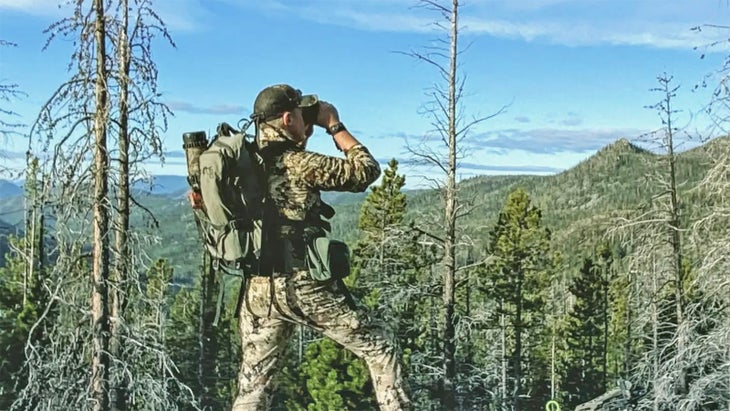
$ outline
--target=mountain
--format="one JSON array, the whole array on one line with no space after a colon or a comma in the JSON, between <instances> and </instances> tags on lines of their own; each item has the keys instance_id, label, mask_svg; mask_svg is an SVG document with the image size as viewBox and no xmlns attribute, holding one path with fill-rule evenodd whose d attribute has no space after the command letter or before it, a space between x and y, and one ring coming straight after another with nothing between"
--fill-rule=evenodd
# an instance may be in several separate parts
<instances>
[{"instance_id":1,"label":"mountain","mask_svg":"<svg viewBox=\"0 0 730 411\"><path fill-rule=\"evenodd\" d=\"M604 237L618 216L624 215L646 204L652 195L659 192L659 187L649 176L661 172L665 157L639 147L623 138L598 150L595 154L573 167L558 174L544 176L530 175L480 176L461 181L458 185L460 201L468 206L469 211L459 223L469 237L475 240L477 249L483 251L483 243L503 206L509 193L519 187L527 191L533 203L541 209L545 225L552 231L555 245L563 254L580 259L575 250ZM678 156L678 181L681 185L682 194L687 198L708 170L707 153L727 153L730 148L730 138L724 137L712 140L701 146L682 152ZM432 190L406 191L408 205L407 218L423 229L436 230L435 224L443 220L443 210L439 193ZM334 203L337 213L332 221L333 230L332 235L351 244L357 239L357 223L362 201ZM698 213L700 208L687 206Z\"/></svg>"},{"instance_id":2,"label":"mountain","mask_svg":"<svg viewBox=\"0 0 730 411\"><path fill-rule=\"evenodd\" d=\"M18 185L8 180L4 180L0 179L0 199L10 198L10 197L22 195L24 190Z\"/></svg>"},{"instance_id":3,"label":"mountain","mask_svg":"<svg viewBox=\"0 0 730 411\"><path fill-rule=\"evenodd\" d=\"M552 231L555 246L569 259L576 259L595 242L604 237L617 217L637 209L648 202L652 195L659 192L659 187L650 177L663 169L665 157L640 148L625 140L618 140L572 168L555 175L482 176L461 181L458 185L461 202L468 206L466 215L460 220L460 225L468 236L475 240L477 253L483 251L484 243L509 193L518 187L524 188L529 194L533 203L542 210L544 224ZM172 194L183 194L187 189L187 182L183 176L157 176L151 192L138 196L138 201L154 213L154 219L138 212L133 222L135 228L146 230L157 238L156 243L145 250L151 258L166 258L173 264L178 279L196 275L201 250L192 213L187 199ZM689 195L709 169L707 154L726 153L730 148L730 138L719 138L678 155L678 178L685 201L698 201L687 205L687 216L701 211L703 204ZM367 193L325 193L322 197L338 211L332 221L332 236L354 244L358 236L357 223L362 202ZM435 224L443 218L440 195L432 190L406 191L408 205L407 218L424 229L436 230ZM19 202L0 201L0 217L12 225L22 219L22 196ZM7 209L15 210L15 214L2 214Z\"/></svg>"},{"instance_id":4,"label":"mountain","mask_svg":"<svg viewBox=\"0 0 730 411\"><path fill-rule=\"evenodd\" d=\"M12 225L20 224L22 222L24 213L24 197L21 195L14 195L16 196L4 197L0 197L0 219Z\"/></svg>"},{"instance_id":5,"label":"mountain","mask_svg":"<svg viewBox=\"0 0 730 411\"><path fill-rule=\"evenodd\" d=\"M461 201L471 204L471 211L459 222L469 236L477 241L477 246L483 248L483 242L494 223L509 193L520 186L527 191L533 203L541 209L544 223L553 233L554 244L562 254L572 258L580 258L576 250L586 250L590 244L606 238L607 232L615 226L617 218L647 205L653 196L662 192L655 176L666 172L667 166L666 157L640 148L624 140L618 140L572 168L555 175L543 176L482 176L463 181L458 185ZM703 146L679 153L677 160L677 180L680 186L680 194L687 203L684 216L689 218L703 211L701 200L695 197L693 190L706 174L709 168L707 153L726 153L730 148L730 137L716 138ZM422 226L429 227L428 222L443 218L440 202L433 202L434 193L408 197L409 207L408 216Z\"/></svg>"},{"instance_id":6,"label":"mountain","mask_svg":"<svg viewBox=\"0 0 730 411\"><path fill-rule=\"evenodd\" d=\"M144 193L175 197L184 195L189 188L186 176L170 175L156 175L152 177L151 181L139 181L133 184L133 189Z\"/></svg>"}]
</instances>

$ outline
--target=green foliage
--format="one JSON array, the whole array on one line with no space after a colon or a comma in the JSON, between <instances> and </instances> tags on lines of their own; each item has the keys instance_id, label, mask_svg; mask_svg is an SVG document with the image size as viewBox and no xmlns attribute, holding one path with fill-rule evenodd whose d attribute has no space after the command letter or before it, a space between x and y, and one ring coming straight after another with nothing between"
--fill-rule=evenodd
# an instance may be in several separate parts
<instances>
[{"instance_id":1,"label":"green foliage","mask_svg":"<svg viewBox=\"0 0 730 411\"><path fill-rule=\"evenodd\" d=\"M0 267L0 331L0 366L0 409L9 409L17 395L16 387L22 388L22 382L25 378L27 371L24 367L26 342L30 341L36 344L44 338L40 327L31 332L34 325L40 318L48 300L44 291L42 282L46 271L38 267L34 271L30 271L26 259L19 253L11 251L6 254L4 266ZM28 241L34 241L29 237L18 238L10 236L9 241L10 248L16 250L27 250Z\"/></svg>"},{"instance_id":2,"label":"green foliage","mask_svg":"<svg viewBox=\"0 0 730 411\"><path fill-rule=\"evenodd\" d=\"M377 231L381 232L394 225L402 224L406 207L406 195L401 191L405 184L405 177L398 174L398 161L392 158L383 174L381 185L373 186L370 193L366 198L362 206L358 226L361 231L362 242L375 241L380 240L377 236Z\"/></svg>"},{"instance_id":3,"label":"green foliage","mask_svg":"<svg viewBox=\"0 0 730 411\"><path fill-rule=\"evenodd\" d=\"M201 407L211 409L225 409L230 407L235 390L235 384L240 358L240 337L234 313L240 282L231 276L214 275L211 279L207 270L201 265L202 274L199 280L192 286L182 285L171 303L168 322L170 329L166 334L166 343L170 348L171 357L177 368L176 377L193 392ZM226 290L218 326L212 326L218 301L218 287L225 287ZM176 395L184 405L189 400L186 393L179 391L179 387L174 387Z\"/></svg>"},{"instance_id":4,"label":"green foliage","mask_svg":"<svg viewBox=\"0 0 730 411\"><path fill-rule=\"evenodd\" d=\"M33 303L23 296L26 291L23 279L25 272L25 263L16 255L10 253L6 257L6 267L0 267L0 327L3 331L0 336L0 409L9 409L15 395L15 386L18 380L18 373L22 368L24 356L23 349L29 328L32 324L35 310ZM10 238L10 243L17 245L19 240Z\"/></svg>"},{"instance_id":5,"label":"green foliage","mask_svg":"<svg viewBox=\"0 0 730 411\"><path fill-rule=\"evenodd\" d=\"M567 347L569 354L565 366L562 390L567 392L567 406L574 407L598 396L605 392L607 385L607 362L609 311L608 290L611 279L611 266L613 258L609 248L604 246L596 254L596 258L586 258L578 276L574 280L569 290L575 299L567 321Z\"/></svg>"},{"instance_id":6,"label":"green foliage","mask_svg":"<svg viewBox=\"0 0 730 411\"><path fill-rule=\"evenodd\" d=\"M338 346L329 339L325 338L307 346L303 362L300 367L300 371L306 382L306 386L311 402L306 405L306 410L315 411L333 411L345 409L370 410L377 409L367 369L362 361L356 360L354 355Z\"/></svg>"},{"instance_id":7,"label":"green foliage","mask_svg":"<svg viewBox=\"0 0 730 411\"><path fill-rule=\"evenodd\" d=\"M491 232L487 252L491 257L490 262L482 270L482 292L498 305L492 316L493 325L499 328L502 315L506 318L506 330L510 336L508 360L508 391L513 393L512 405L516 406L519 396L526 395L529 387L535 388L532 399L536 401L532 406L544 402L546 398L540 398L540 393L544 393L545 382L550 380L547 371L550 359L546 358L547 328L546 314L543 308L546 303L546 292L554 272L555 257L550 245L550 231L542 226L542 212L532 204L526 191L519 188L509 195L503 209L499 215L497 223ZM530 405L524 404L530 410Z\"/></svg>"},{"instance_id":8,"label":"green foliage","mask_svg":"<svg viewBox=\"0 0 730 411\"><path fill-rule=\"evenodd\" d=\"M535 206L531 205L528 194L523 189L518 189L509 196L503 210L499 215L497 224L491 232L487 253L493 257L485 272L485 277L490 288L490 296L497 301L503 301L502 307L496 314L506 314L515 320L514 328L523 329L538 325L542 319L535 315L545 302L544 290L549 280L550 271L553 262L550 245L550 231L541 226L542 212ZM521 316L516 316L518 309Z\"/></svg>"}]
</instances>

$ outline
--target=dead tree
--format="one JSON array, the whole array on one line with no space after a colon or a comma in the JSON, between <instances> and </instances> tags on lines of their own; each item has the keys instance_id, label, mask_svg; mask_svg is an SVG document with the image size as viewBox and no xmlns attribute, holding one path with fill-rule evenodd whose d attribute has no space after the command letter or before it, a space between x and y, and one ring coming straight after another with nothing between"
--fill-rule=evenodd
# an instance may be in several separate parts
<instances>
[{"instance_id":1,"label":"dead tree","mask_svg":"<svg viewBox=\"0 0 730 411\"><path fill-rule=\"evenodd\" d=\"M428 48L424 51L412 51L405 54L434 67L444 82L435 85L430 96L433 100L427 105L426 112L433 119L432 123L443 144L442 151L425 143L417 147L409 146L409 150L420 164L435 166L443 175L443 179L429 179L441 193L444 208L438 235L429 236L438 242L442 252L441 260L442 272L442 344L441 407L446 410L453 410L457 407L456 320L456 302L457 274L460 269L457 263L457 251L460 241L457 221L470 211L469 205L458 200L457 173L458 162L465 152L457 146L473 126L495 116L503 111L504 107L494 114L464 122L461 114L460 101L465 85L465 79L459 75L459 59L461 52L459 41L459 20L460 4L458 0L447 2L435 0L421 0L419 4L426 9L439 14L441 18L434 24L440 29L446 32L446 38L439 40L438 46Z\"/></svg>"},{"instance_id":2,"label":"dead tree","mask_svg":"<svg viewBox=\"0 0 730 411\"><path fill-rule=\"evenodd\" d=\"M94 186L93 203L93 247L91 308L93 331L91 374L91 386L94 410L109 410L109 379L108 375L110 363L109 353L110 329L109 284L109 225L108 168L107 125L109 116L107 83L108 79L106 64L106 31L104 4L104 0L94 0L95 24L94 35L96 50L95 106L94 123L94 146L93 155L94 161L93 176Z\"/></svg>"},{"instance_id":3,"label":"dead tree","mask_svg":"<svg viewBox=\"0 0 730 411\"><path fill-rule=\"evenodd\" d=\"M130 185L141 174L136 164L162 153L160 134L166 129L169 109L157 100L160 95L156 89L157 69L151 58L150 45L156 35L172 43L164 25L147 0L94 1L75 1L71 16L60 20L48 28L49 44L56 37L73 38L74 47L69 68L73 76L58 88L42 107L29 135L38 140L34 147L44 160L41 167L52 187L46 188L48 208L52 210L55 262L47 277L49 298L46 310L63 320L49 322L45 314L34 327L47 329L53 336L51 345L43 346L29 342L26 351L29 377L25 388L15 405L17 409L93 409L128 408L125 398L139 393L127 392L128 385L145 389L157 374L144 369L146 362L138 360L154 354L168 364L161 332L152 342L144 344L123 340L123 336L144 334L150 323L124 324L125 295L131 283L143 289L144 266L141 262L150 240L147 233L130 233L129 219L133 205L148 213L132 196ZM170 408L169 399L151 396L161 403L145 403L154 408ZM165 384L176 381L171 366L166 368ZM77 366L91 358L90 370L82 373ZM93 327L79 327L80 323L89 322L89 313ZM82 294L91 295L91 304L81 298Z\"/></svg>"},{"instance_id":4,"label":"dead tree","mask_svg":"<svg viewBox=\"0 0 730 411\"><path fill-rule=\"evenodd\" d=\"M128 240L130 211L129 138L129 102L130 48L129 40L127 35L129 23L129 7L128 0L120 0L121 20L117 36L118 85L119 84L118 111L118 174L115 223L114 263L112 273L111 313L113 320L111 325L112 345L112 355L123 362L121 345L122 341L120 334L121 326L124 316L125 285L127 282L128 270L131 265ZM116 386L113 390L114 409L123 410L127 408L126 378L124 373L117 373Z\"/></svg>"}]
</instances>

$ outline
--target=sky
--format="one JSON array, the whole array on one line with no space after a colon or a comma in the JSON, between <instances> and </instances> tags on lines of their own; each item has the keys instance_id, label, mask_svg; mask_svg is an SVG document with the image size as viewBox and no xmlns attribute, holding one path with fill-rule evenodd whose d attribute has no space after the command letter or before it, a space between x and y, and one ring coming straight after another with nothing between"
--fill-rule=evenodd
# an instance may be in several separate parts
<instances>
[{"instance_id":1,"label":"sky","mask_svg":"<svg viewBox=\"0 0 730 411\"><path fill-rule=\"evenodd\" d=\"M459 73L465 78L465 92L459 108L464 120L491 117L471 128L459 145L464 150L458 173L459 179L491 174L554 174L573 166L621 137L636 142L642 134L662 127L656 111L645 108L663 98L655 91L657 76L667 73L679 89L673 103L678 110L674 121L694 135L713 137L702 114L728 50L727 46L707 48L708 44L730 38L730 31L719 27L730 23L730 4L723 0L464 0L461 7ZM151 163L146 166L153 174L185 174L181 135L186 131L204 130L210 133L222 121L234 124L248 116L257 93L269 84L286 83L334 104L347 128L384 164L396 157L411 189L429 184L427 178L439 175L434 168L419 166L407 147L437 149L443 146L434 130L433 119L425 114L434 86L444 84L436 68L409 55L440 44L446 34L433 23L443 22L440 15L422 7L414 0L158 0L153 5L167 25L176 47L160 40L153 43L152 57L158 63L161 98L174 112L165 135L165 164ZM15 83L26 94L10 102L10 108L20 115L12 120L32 124L41 105L69 75L67 69L73 45L70 39L56 39L45 49L47 27L70 11L53 0L0 0L0 39L14 43L18 47L0 47L0 83ZM26 140L12 135L0 142L5 163L25 152ZM331 139L320 128L310 140L308 149L338 156ZM703 81L711 87L697 88Z\"/></svg>"}]
</instances>

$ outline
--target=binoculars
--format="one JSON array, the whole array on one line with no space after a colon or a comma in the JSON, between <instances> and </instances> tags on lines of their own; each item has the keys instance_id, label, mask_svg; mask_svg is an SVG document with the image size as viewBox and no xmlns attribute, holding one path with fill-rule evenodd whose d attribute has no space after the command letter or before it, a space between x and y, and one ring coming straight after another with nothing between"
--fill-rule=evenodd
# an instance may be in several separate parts
<instances>
[{"instance_id":1,"label":"binoculars","mask_svg":"<svg viewBox=\"0 0 730 411\"><path fill-rule=\"evenodd\" d=\"M302 116L305 124L313 125L317 123L316 122L320 107L320 103L316 101L316 103L310 106L302 108Z\"/></svg>"}]
</instances>

